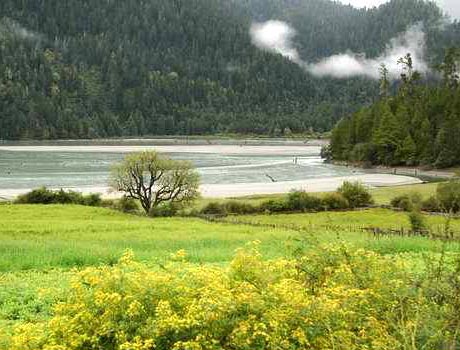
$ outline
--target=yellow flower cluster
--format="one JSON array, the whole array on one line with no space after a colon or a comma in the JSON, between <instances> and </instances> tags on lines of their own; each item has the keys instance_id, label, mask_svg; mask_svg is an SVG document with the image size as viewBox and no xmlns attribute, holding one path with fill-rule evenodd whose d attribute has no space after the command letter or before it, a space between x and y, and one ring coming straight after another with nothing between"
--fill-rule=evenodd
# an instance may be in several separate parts
<instances>
[{"instance_id":1,"label":"yellow flower cluster","mask_svg":"<svg viewBox=\"0 0 460 350\"><path fill-rule=\"evenodd\" d=\"M180 251L172 257L172 262L160 270L154 270L134 261L131 251L124 255L116 266L87 269L77 274L72 283L72 292L67 301L56 306L54 317L44 325L25 325L17 329L10 350L79 350L102 349L131 350L256 350L335 349L340 350L367 349L390 350L411 348L414 341L423 342L427 349L434 349L440 344L442 333L431 334L423 325L436 306L425 297L414 291L399 263L370 252L334 246L326 246L298 259L270 261L263 260L257 249L258 242L254 242L237 253L229 268L196 266L185 262L186 252Z\"/></svg>"}]
</instances>

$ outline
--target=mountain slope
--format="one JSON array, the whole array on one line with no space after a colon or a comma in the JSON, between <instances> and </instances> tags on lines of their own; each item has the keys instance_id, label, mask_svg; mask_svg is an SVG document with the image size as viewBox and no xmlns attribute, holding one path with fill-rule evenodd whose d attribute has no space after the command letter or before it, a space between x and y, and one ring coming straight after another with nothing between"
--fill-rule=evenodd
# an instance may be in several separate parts
<instances>
[{"instance_id":1,"label":"mountain slope","mask_svg":"<svg viewBox=\"0 0 460 350\"><path fill-rule=\"evenodd\" d=\"M390 39L415 22L427 22L429 48L434 63L445 43L455 44L454 25L441 30L436 26L442 14L434 5L417 0L395 0L377 9L359 10L326 0L68 0L2 0L0 8L0 138L10 139L29 138L71 138L148 135L201 134L223 132L258 133L300 132L310 129L329 130L341 116L373 101L378 91L377 83L363 78L340 80L329 78L314 78L285 58L258 50L252 44L248 33L252 22L275 18L290 22L298 32L295 44L304 59L314 60L350 49L376 56Z\"/></svg>"}]
</instances>

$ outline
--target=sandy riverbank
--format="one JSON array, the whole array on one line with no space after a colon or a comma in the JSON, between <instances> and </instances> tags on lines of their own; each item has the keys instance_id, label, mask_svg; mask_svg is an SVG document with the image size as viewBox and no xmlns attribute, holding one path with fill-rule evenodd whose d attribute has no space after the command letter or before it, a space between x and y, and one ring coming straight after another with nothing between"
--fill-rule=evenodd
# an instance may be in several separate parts
<instances>
[{"instance_id":1,"label":"sandy riverbank","mask_svg":"<svg viewBox=\"0 0 460 350\"><path fill-rule=\"evenodd\" d=\"M366 174L362 175L343 177L316 179L311 179L296 181L292 181L269 183L250 183L201 185L200 190L203 197L214 198L221 198L236 197L254 195L277 194L286 193L294 189L313 193L316 192L328 192L335 191L345 181L359 181L369 187L387 187L398 186L422 183L419 179L412 177L384 174ZM84 187L80 188L65 188L84 193L99 193L105 198L117 198L121 194L110 192L107 187ZM11 199L30 190L27 189L0 189L0 197L5 199Z\"/></svg>"}]
</instances>

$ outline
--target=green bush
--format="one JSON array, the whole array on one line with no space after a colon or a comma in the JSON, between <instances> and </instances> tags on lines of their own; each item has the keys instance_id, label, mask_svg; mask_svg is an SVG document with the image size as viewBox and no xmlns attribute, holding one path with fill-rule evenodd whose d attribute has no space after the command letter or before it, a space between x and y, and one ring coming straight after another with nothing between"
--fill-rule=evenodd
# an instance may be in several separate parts
<instances>
[{"instance_id":1,"label":"green bush","mask_svg":"<svg viewBox=\"0 0 460 350\"><path fill-rule=\"evenodd\" d=\"M228 214L227 210L224 204L222 204L218 202L211 202L205 206L200 213L203 215L226 216L228 215Z\"/></svg>"},{"instance_id":2,"label":"green bush","mask_svg":"<svg viewBox=\"0 0 460 350\"><path fill-rule=\"evenodd\" d=\"M411 228L413 232L422 232L426 230L427 228L426 222L425 218L419 210L413 210L408 214L411 225Z\"/></svg>"},{"instance_id":3,"label":"green bush","mask_svg":"<svg viewBox=\"0 0 460 350\"><path fill-rule=\"evenodd\" d=\"M323 197L321 201L323 206L325 210L340 210L347 209L351 206L350 205L348 201L342 194L335 192L333 193L329 193L323 196Z\"/></svg>"},{"instance_id":4,"label":"green bush","mask_svg":"<svg viewBox=\"0 0 460 350\"><path fill-rule=\"evenodd\" d=\"M20 204L51 204L55 203L55 196L53 192L49 190L44 187L37 189L33 190L25 194L21 195L16 198L15 203Z\"/></svg>"},{"instance_id":5,"label":"green bush","mask_svg":"<svg viewBox=\"0 0 460 350\"><path fill-rule=\"evenodd\" d=\"M355 208L366 207L374 203L372 197L372 196L368 190L362 183L358 182L351 182L345 181L338 191L344 198L348 200L351 208Z\"/></svg>"},{"instance_id":6,"label":"green bush","mask_svg":"<svg viewBox=\"0 0 460 350\"><path fill-rule=\"evenodd\" d=\"M225 206L226 210L229 214L233 214L244 215L257 213L260 209L248 203L239 201L229 201L225 203Z\"/></svg>"},{"instance_id":7,"label":"green bush","mask_svg":"<svg viewBox=\"0 0 460 350\"><path fill-rule=\"evenodd\" d=\"M318 211L322 210L322 202L320 198L313 196L309 194L304 191L294 191L289 193L286 204L286 208L291 211L303 211L301 212L310 211Z\"/></svg>"},{"instance_id":8,"label":"green bush","mask_svg":"<svg viewBox=\"0 0 460 350\"><path fill-rule=\"evenodd\" d=\"M152 208L150 212L149 211L149 216L154 217L172 217L177 215L179 211L179 207L173 203L163 203L156 207Z\"/></svg>"},{"instance_id":9,"label":"green bush","mask_svg":"<svg viewBox=\"0 0 460 350\"><path fill-rule=\"evenodd\" d=\"M419 193L415 192L411 192L413 193L409 193L398 196L392 199L391 204L394 208L398 208L403 210L406 211L411 211L415 209L420 208L422 205L422 201L423 201L422 197Z\"/></svg>"},{"instance_id":10,"label":"green bush","mask_svg":"<svg viewBox=\"0 0 460 350\"><path fill-rule=\"evenodd\" d=\"M446 183L442 183L438 185L437 190L437 198L439 202L442 209L447 212L453 212L455 213L460 212L460 180L453 180Z\"/></svg>"},{"instance_id":11,"label":"green bush","mask_svg":"<svg viewBox=\"0 0 460 350\"><path fill-rule=\"evenodd\" d=\"M117 205L116 209L117 209L125 213L134 213L139 211L139 205L137 201L131 198L124 196L118 201Z\"/></svg>"},{"instance_id":12,"label":"green bush","mask_svg":"<svg viewBox=\"0 0 460 350\"><path fill-rule=\"evenodd\" d=\"M14 203L21 204L43 204L47 205L52 204L74 204L90 206L99 206L103 203L99 194L91 194L87 196L77 192L71 191L64 191L63 189L56 191L50 190L44 187L37 189L33 190L25 194L18 196Z\"/></svg>"},{"instance_id":13,"label":"green bush","mask_svg":"<svg viewBox=\"0 0 460 350\"><path fill-rule=\"evenodd\" d=\"M260 210L263 212L274 213L278 213L283 212L288 210L287 204L286 201L282 200L270 200L263 202L260 206Z\"/></svg>"},{"instance_id":14,"label":"green bush","mask_svg":"<svg viewBox=\"0 0 460 350\"><path fill-rule=\"evenodd\" d=\"M85 205L90 206L94 206L94 207L98 206L102 206L102 200L100 195L98 194L89 194L88 196L84 197L84 201Z\"/></svg>"},{"instance_id":15,"label":"green bush","mask_svg":"<svg viewBox=\"0 0 460 350\"><path fill-rule=\"evenodd\" d=\"M239 250L228 267L187 264L187 250L174 252L161 270L133 260L132 253L127 253L115 265L87 268L73 274L68 294L56 305L51 319L38 322L24 323L14 328L8 350L81 350L85 349L130 350L192 350L339 349L344 350L373 349L454 349L458 343L458 273L455 268L438 262L425 266L422 259L416 272L399 257L388 257L353 247L337 244L317 247L295 259L265 260L254 244Z\"/></svg>"},{"instance_id":16,"label":"green bush","mask_svg":"<svg viewBox=\"0 0 460 350\"><path fill-rule=\"evenodd\" d=\"M437 197L436 196L432 196L422 202L421 207L422 210L428 212L440 212L442 211L441 204Z\"/></svg>"}]
</instances>

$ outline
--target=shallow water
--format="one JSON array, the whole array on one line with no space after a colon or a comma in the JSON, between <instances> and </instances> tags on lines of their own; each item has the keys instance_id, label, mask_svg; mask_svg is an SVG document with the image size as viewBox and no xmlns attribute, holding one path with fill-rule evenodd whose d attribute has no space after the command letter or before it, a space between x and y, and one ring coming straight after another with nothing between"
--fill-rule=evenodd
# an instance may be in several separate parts
<instances>
[{"instance_id":1,"label":"shallow water","mask_svg":"<svg viewBox=\"0 0 460 350\"><path fill-rule=\"evenodd\" d=\"M185 153L183 147L177 147L177 153L172 145L169 149L167 155L175 159L187 160L192 162L198 169L203 184L264 183L270 183L272 178L277 181L290 181L347 176L360 173L355 170L323 163L318 154L318 147L304 146L296 149L286 146L285 152L279 148L264 147L246 152L236 152L232 155L232 149L227 149L224 153L216 146L209 146L206 152L195 152L189 149ZM110 169L111 165L121 160L127 151L119 148L110 151L106 148L70 149L64 146L57 146L51 151L45 147L43 151L38 147L32 150L29 148L10 150L6 147L0 149L0 189L28 189L43 186L55 188L64 187L73 187L78 188L107 186Z\"/></svg>"}]
</instances>

